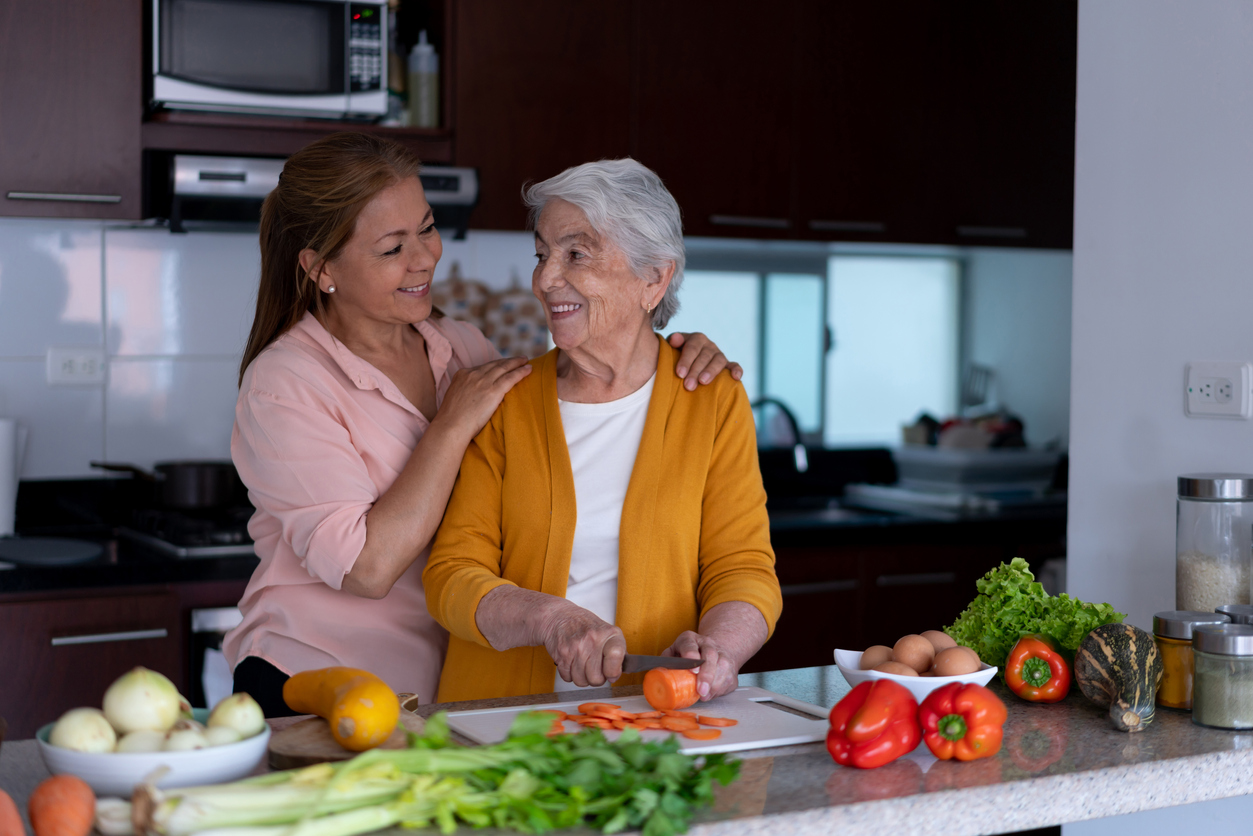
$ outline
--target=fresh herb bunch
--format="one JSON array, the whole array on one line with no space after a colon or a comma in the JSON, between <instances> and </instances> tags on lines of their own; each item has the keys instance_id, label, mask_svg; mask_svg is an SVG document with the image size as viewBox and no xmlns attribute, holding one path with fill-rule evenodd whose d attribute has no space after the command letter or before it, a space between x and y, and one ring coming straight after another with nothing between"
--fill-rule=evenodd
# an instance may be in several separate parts
<instances>
[{"instance_id":1,"label":"fresh herb bunch","mask_svg":"<svg viewBox=\"0 0 1253 836\"><path fill-rule=\"evenodd\" d=\"M146 785L135 793L135 803L105 799L98 808L97 827L106 836L133 834L135 821L143 832L182 836L213 830L224 836L234 828L247 828L247 836L354 836L392 826L413 827L435 826L450 834L461 824L536 833L587 824L609 834L636 827L647 836L669 836L686 831L695 810L713 800L712 782L728 784L738 776L739 764L718 753L697 758L679 753L676 738L647 743L631 728L611 743L598 728L549 738L553 715L530 711L519 716L505 741L492 746L462 747L452 743L444 713L429 718L423 735L410 735L410 749L371 750L345 762L272 773L231 784L161 791Z\"/></svg>"},{"instance_id":2,"label":"fresh herb bunch","mask_svg":"<svg viewBox=\"0 0 1253 836\"><path fill-rule=\"evenodd\" d=\"M1049 596L1035 579L1026 561L1016 557L1008 565L1003 563L976 582L978 595L946 631L957 643L974 649L986 664L1003 667L1010 651L1021 636L1036 633L1048 635L1073 654L1088 633L1097 626L1121 621L1126 617L1107 603L1090 604L1064 594Z\"/></svg>"}]
</instances>

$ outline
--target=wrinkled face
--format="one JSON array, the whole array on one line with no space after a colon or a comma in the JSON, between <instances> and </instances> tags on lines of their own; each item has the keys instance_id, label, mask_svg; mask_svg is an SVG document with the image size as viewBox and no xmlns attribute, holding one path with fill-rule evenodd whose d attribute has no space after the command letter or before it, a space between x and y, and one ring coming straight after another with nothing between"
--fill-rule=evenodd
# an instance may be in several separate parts
<instances>
[{"instance_id":1,"label":"wrinkled face","mask_svg":"<svg viewBox=\"0 0 1253 836\"><path fill-rule=\"evenodd\" d=\"M383 324L412 324L425 320L431 313L431 284L435 267L442 253L441 239L433 224L432 214L419 180L412 176L380 192L367 204L358 217L351 237L334 259L327 263L317 282L325 292L332 284L336 291L327 298L328 308L336 317L357 321L363 320Z\"/></svg>"},{"instance_id":2,"label":"wrinkled face","mask_svg":"<svg viewBox=\"0 0 1253 836\"><path fill-rule=\"evenodd\" d=\"M582 210L567 201L556 199L546 205L536 224L535 244L537 261L532 280L533 293L544 306L549 330L557 347L567 350L593 342L628 335L634 338L648 318L647 306L660 296L659 285L646 283L632 272L623 251L594 231Z\"/></svg>"}]
</instances>

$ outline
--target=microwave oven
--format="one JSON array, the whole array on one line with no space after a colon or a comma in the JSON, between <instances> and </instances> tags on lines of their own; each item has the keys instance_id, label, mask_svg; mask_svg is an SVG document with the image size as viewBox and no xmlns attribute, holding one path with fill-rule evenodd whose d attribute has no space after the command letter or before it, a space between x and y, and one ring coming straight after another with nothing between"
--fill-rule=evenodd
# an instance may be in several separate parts
<instances>
[{"instance_id":1,"label":"microwave oven","mask_svg":"<svg viewBox=\"0 0 1253 836\"><path fill-rule=\"evenodd\" d=\"M376 119L387 113L387 63L388 25L386 0L151 0L151 105L171 109L349 119Z\"/></svg>"}]
</instances>

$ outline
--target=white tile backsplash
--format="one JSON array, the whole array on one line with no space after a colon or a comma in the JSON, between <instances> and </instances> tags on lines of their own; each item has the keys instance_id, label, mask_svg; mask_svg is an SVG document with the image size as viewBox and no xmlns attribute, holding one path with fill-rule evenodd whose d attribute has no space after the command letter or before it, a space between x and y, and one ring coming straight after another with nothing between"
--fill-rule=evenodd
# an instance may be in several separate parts
<instances>
[{"instance_id":1,"label":"white tile backsplash","mask_svg":"<svg viewBox=\"0 0 1253 836\"><path fill-rule=\"evenodd\" d=\"M99 224L59 221L10 220L0 223L0 357L42 358L50 346L81 347L100 347L102 343L101 229Z\"/></svg>"},{"instance_id":2,"label":"white tile backsplash","mask_svg":"<svg viewBox=\"0 0 1253 836\"><path fill-rule=\"evenodd\" d=\"M22 478L70 478L94 475L88 462L104 457L104 434L103 413L104 391L102 387L50 387L46 385L46 365L44 360L0 359L0 417L15 419L27 428L28 436L21 472Z\"/></svg>"},{"instance_id":3,"label":"white tile backsplash","mask_svg":"<svg viewBox=\"0 0 1253 836\"><path fill-rule=\"evenodd\" d=\"M176 459L229 459L229 446L237 393L238 360L231 358L121 358L112 359L106 399L107 418L105 448L111 461L132 463L147 468L157 461Z\"/></svg>"},{"instance_id":4,"label":"white tile backsplash","mask_svg":"<svg viewBox=\"0 0 1253 836\"><path fill-rule=\"evenodd\" d=\"M118 356L157 356L208 355L240 357L255 310L255 294L259 279L260 259L256 235L244 233L194 233L174 235L163 229L106 230L105 249L109 353Z\"/></svg>"}]
</instances>

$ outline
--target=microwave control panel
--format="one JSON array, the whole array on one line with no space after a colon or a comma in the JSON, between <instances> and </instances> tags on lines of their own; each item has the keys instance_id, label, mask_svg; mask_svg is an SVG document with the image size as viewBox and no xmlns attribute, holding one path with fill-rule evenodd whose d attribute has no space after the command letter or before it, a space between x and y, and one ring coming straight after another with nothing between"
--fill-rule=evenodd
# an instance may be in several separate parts
<instances>
[{"instance_id":1,"label":"microwave control panel","mask_svg":"<svg viewBox=\"0 0 1253 836\"><path fill-rule=\"evenodd\" d=\"M385 56L384 47L386 40L385 21L380 4L350 3L349 11L349 92L366 92L383 90L384 85Z\"/></svg>"}]
</instances>

